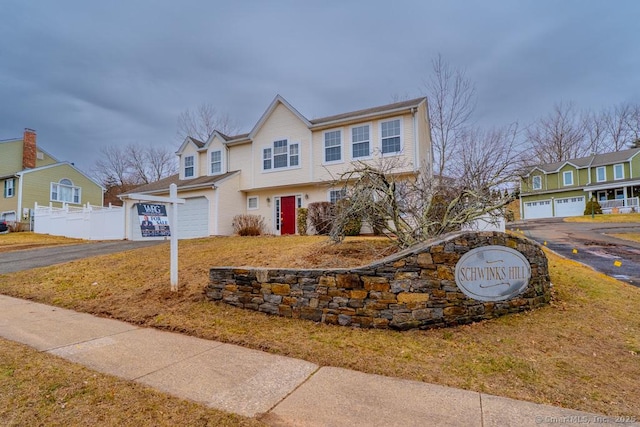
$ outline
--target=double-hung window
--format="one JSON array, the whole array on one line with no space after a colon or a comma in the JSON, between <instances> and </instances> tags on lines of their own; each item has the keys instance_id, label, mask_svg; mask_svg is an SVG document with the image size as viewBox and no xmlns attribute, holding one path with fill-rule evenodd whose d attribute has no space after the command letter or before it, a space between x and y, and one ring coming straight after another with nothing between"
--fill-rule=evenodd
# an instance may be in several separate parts
<instances>
[{"instance_id":1,"label":"double-hung window","mask_svg":"<svg viewBox=\"0 0 640 427\"><path fill-rule=\"evenodd\" d=\"M622 164L617 164L615 165L614 166L614 180L619 180L624 179L624 165Z\"/></svg>"},{"instance_id":2,"label":"double-hung window","mask_svg":"<svg viewBox=\"0 0 640 427\"><path fill-rule=\"evenodd\" d=\"M381 122L381 144L382 154L392 154L401 152L401 144L400 119L390 120L392 121Z\"/></svg>"},{"instance_id":3,"label":"double-hung window","mask_svg":"<svg viewBox=\"0 0 640 427\"><path fill-rule=\"evenodd\" d=\"M281 169L291 167L295 167L299 166L300 162L299 143L293 143L289 144L287 139L274 141L273 146L263 149L263 170Z\"/></svg>"},{"instance_id":4,"label":"double-hung window","mask_svg":"<svg viewBox=\"0 0 640 427\"><path fill-rule=\"evenodd\" d=\"M68 179L62 179L57 183L53 182L50 187L51 191L51 201L79 204L81 203L81 188L73 185L72 181Z\"/></svg>"},{"instance_id":5,"label":"double-hung window","mask_svg":"<svg viewBox=\"0 0 640 427\"><path fill-rule=\"evenodd\" d=\"M219 149L218 151L212 151L210 155L210 170L211 174L218 174L222 172L222 153Z\"/></svg>"},{"instance_id":6,"label":"double-hung window","mask_svg":"<svg viewBox=\"0 0 640 427\"><path fill-rule=\"evenodd\" d=\"M185 178L189 178L194 176L195 170L195 162L193 154L192 156L186 156L184 159L184 174Z\"/></svg>"},{"instance_id":7,"label":"double-hung window","mask_svg":"<svg viewBox=\"0 0 640 427\"><path fill-rule=\"evenodd\" d=\"M563 185L565 186L569 186L573 185L573 171L566 171L564 172L563 173Z\"/></svg>"},{"instance_id":8,"label":"double-hung window","mask_svg":"<svg viewBox=\"0 0 640 427\"><path fill-rule=\"evenodd\" d=\"M344 189L339 189L341 190L330 190L329 193L329 199L330 203L336 203L340 200L344 198L346 195L346 193Z\"/></svg>"},{"instance_id":9,"label":"double-hung window","mask_svg":"<svg viewBox=\"0 0 640 427\"><path fill-rule=\"evenodd\" d=\"M603 167L597 167L596 172L596 178L597 182L601 182L606 181L606 169L603 165Z\"/></svg>"},{"instance_id":10,"label":"double-hung window","mask_svg":"<svg viewBox=\"0 0 640 427\"><path fill-rule=\"evenodd\" d=\"M356 159L357 158L368 157L371 155L370 146L370 130L369 125L363 125L351 129L352 143L352 158Z\"/></svg>"},{"instance_id":11,"label":"double-hung window","mask_svg":"<svg viewBox=\"0 0 640 427\"><path fill-rule=\"evenodd\" d=\"M337 162L342 160L342 134L341 130L335 130L333 131L328 131L324 133L324 138L325 162Z\"/></svg>"},{"instance_id":12,"label":"double-hung window","mask_svg":"<svg viewBox=\"0 0 640 427\"><path fill-rule=\"evenodd\" d=\"M6 179L4 182L4 197L7 198L14 197L15 193L15 179L11 178L12 179Z\"/></svg>"},{"instance_id":13,"label":"double-hung window","mask_svg":"<svg viewBox=\"0 0 640 427\"><path fill-rule=\"evenodd\" d=\"M539 175L537 175L532 177L532 186L533 190L538 190L542 189L542 177Z\"/></svg>"}]
</instances>

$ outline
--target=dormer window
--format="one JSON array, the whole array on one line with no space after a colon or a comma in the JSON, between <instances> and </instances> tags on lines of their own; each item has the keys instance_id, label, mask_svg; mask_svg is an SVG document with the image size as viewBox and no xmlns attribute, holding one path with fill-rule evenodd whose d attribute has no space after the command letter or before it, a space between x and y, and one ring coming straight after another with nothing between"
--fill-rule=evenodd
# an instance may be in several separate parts
<instances>
[{"instance_id":1,"label":"dormer window","mask_svg":"<svg viewBox=\"0 0 640 427\"><path fill-rule=\"evenodd\" d=\"M573 171L566 171L564 172L563 173L563 182L564 186L572 186L573 184Z\"/></svg>"},{"instance_id":2,"label":"dormer window","mask_svg":"<svg viewBox=\"0 0 640 427\"><path fill-rule=\"evenodd\" d=\"M212 151L210 154L210 168L211 174L220 174L222 171L222 154L220 150L216 151Z\"/></svg>"},{"instance_id":3,"label":"dormer window","mask_svg":"<svg viewBox=\"0 0 640 427\"><path fill-rule=\"evenodd\" d=\"M532 177L532 189L534 190L538 190L542 189L542 177L539 175L537 175Z\"/></svg>"},{"instance_id":4,"label":"dormer window","mask_svg":"<svg viewBox=\"0 0 640 427\"><path fill-rule=\"evenodd\" d=\"M186 156L184 159L184 174L185 178L189 178L194 176L194 156L192 155L190 156Z\"/></svg>"}]
</instances>

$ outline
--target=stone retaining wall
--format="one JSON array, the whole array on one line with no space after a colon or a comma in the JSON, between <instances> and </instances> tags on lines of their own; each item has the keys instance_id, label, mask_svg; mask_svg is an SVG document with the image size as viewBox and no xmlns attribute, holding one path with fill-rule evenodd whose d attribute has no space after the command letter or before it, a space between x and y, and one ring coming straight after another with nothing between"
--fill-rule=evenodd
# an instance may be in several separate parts
<instances>
[{"instance_id":1,"label":"stone retaining wall","mask_svg":"<svg viewBox=\"0 0 640 427\"><path fill-rule=\"evenodd\" d=\"M265 269L234 267L214 268L210 270L210 282L204 291L209 299L256 311L332 324L395 329L428 328L461 324L492 318L545 305L550 301L550 282L546 257L538 245L531 241L499 232L456 233L439 240L423 243L366 266L350 269L321 269L305 270L283 269ZM467 297L457 286L454 277L456 264L462 255L475 248L488 245L497 245L515 249L524 255L531 267L531 277L528 285L521 294L505 301L485 302Z\"/></svg>"}]
</instances>

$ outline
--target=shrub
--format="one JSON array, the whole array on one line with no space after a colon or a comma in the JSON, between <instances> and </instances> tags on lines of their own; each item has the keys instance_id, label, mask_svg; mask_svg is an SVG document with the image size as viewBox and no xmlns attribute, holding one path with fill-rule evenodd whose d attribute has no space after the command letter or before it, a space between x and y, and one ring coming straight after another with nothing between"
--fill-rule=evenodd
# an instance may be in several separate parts
<instances>
[{"instance_id":1,"label":"shrub","mask_svg":"<svg viewBox=\"0 0 640 427\"><path fill-rule=\"evenodd\" d=\"M586 205L584 213L584 215L591 215L592 213L597 214L602 214L602 209L598 201L594 199L595 200L589 200Z\"/></svg>"},{"instance_id":2,"label":"shrub","mask_svg":"<svg viewBox=\"0 0 640 427\"><path fill-rule=\"evenodd\" d=\"M324 235L329 235L332 225L333 218L332 205L330 202L315 202L308 205L308 218L310 223L314 228L317 234Z\"/></svg>"},{"instance_id":3,"label":"shrub","mask_svg":"<svg viewBox=\"0 0 640 427\"><path fill-rule=\"evenodd\" d=\"M303 236L307 235L307 223L308 213L307 208L302 208L302 207L297 209L297 219L296 217L298 231L299 235Z\"/></svg>"},{"instance_id":4,"label":"shrub","mask_svg":"<svg viewBox=\"0 0 640 427\"><path fill-rule=\"evenodd\" d=\"M262 216L252 215L236 215L233 219L232 225L235 233L241 236L258 236L264 233L266 228L264 223L264 219Z\"/></svg>"},{"instance_id":5,"label":"shrub","mask_svg":"<svg viewBox=\"0 0 640 427\"><path fill-rule=\"evenodd\" d=\"M354 212L350 212L350 203L346 198L338 201L334 207L334 213L336 217L341 218L339 222L344 228L343 232L345 236L358 236L360 233L362 225L362 216ZM344 215L346 217L341 219Z\"/></svg>"}]
</instances>

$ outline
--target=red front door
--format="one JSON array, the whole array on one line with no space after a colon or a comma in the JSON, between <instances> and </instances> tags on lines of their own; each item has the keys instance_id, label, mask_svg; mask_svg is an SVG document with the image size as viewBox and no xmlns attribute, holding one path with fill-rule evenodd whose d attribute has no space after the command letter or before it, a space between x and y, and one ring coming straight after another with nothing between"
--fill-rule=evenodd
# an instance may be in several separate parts
<instances>
[{"instance_id":1,"label":"red front door","mask_svg":"<svg viewBox=\"0 0 640 427\"><path fill-rule=\"evenodd\" d=\"M295 215L296 197L294 196L281 197L281 216L280 220L281 230L281 235L295 234L296 225L295 222Z\"/></svg>"}]
</instances>

